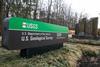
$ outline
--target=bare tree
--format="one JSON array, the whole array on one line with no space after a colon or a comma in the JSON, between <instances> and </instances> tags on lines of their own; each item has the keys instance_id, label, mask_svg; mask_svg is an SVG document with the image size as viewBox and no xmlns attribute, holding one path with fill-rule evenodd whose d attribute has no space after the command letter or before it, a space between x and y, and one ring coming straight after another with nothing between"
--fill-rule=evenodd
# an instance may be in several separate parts
<instances>
[{"instance_id":1,"label":"bare tree","mask_svg":"<svg viewBox=\"0 0 100 67\"><path fill-rule=\"evenodd\" d=\"M4 0L4 11L5 15L4 13L5 17L8 17L9 15L14 16L27 18L31 18L31 12L35 10L33 10L33 6L36 6L31 4L35 3L34 2L34 0Z\"/></svg>"}]
</instances>

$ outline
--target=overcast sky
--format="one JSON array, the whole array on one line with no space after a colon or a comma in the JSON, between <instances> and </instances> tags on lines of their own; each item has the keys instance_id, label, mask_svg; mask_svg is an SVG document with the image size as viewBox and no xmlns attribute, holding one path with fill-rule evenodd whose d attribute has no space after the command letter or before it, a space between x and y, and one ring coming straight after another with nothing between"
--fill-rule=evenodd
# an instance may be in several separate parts
<instances>
[{"instance_id":1,"label":"overcast sky","mask_svg":"<svg viewBox=\"0 0 100 67\"><path fill-rule=\"evenodd\" d=\"M80 12L87 13L89 17L93 17L98 16L99 13L100 15L100 0L66 0L66 3L70 5L71 5L72 9L80 13Z\"/></svg>"}]
</instances>

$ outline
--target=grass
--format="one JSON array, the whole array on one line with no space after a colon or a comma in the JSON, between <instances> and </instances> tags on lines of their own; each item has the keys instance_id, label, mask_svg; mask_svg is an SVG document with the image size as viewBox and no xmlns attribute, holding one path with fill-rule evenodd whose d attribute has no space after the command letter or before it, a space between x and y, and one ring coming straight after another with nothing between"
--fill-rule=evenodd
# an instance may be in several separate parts
<instances>
[{"instance_id":1,"label":"grass","mask_svg":"<svg viewBox=\"0 0 100 67\"><path fill-rule=\"evenodd\" d=\"M99 54L99 49L98 47L94 47L89 45L77 44L74 45L74 43L67 43L67 44L65 43L63 48L58 49L56 50L41 54L42 55L33 56L33 57L28 59L24 58L21 58L19 55L19 51L9 51L5 49L1 48L0 49L0 67L75 67L77 64L77 60L79 60L84 53L85 55L85 53L90 55L91 54L95 55L93 54L99 55L100 53ZM91 53L88 53L89 52Z\"/></svg>"},{"instance_id":2,"label":"grass","mask_svg":"<svg viewBox=\"0 0 100 67\"><path fill-rule=\"evenodd\" d=\"M72 38L68 39L69 42L78 43L84 44L93 45L100 46L100 39L96 40L90 39L79 39L73 38L71 39Z\"/></svg>"}]
</instances>

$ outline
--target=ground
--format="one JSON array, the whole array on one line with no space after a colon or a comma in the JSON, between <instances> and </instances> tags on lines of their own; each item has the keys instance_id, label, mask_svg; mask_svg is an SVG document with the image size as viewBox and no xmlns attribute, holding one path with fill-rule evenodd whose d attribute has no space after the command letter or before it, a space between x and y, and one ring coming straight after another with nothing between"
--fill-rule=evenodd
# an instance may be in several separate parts
<instances>
[{"instance_id":1,"label":"ground","mask_svg":"<svg viewBox=\"0 0 100 67\"><path fill-rule=\"evenodd\" d=\"M75 67L77 66L77 62L82 56L84 51L85 53L85 51L88 52L89 50L90 54L92 52L96 54L96 55L100 55L100 48L99 46L95 46L84 44L74 43L68 42L63 44L65 45L61 48L53 51L52 51L44 53L40 55L33 56L33 57L28 59L24 58L21 58L19 55L19 50L15 51L17 50L12 51L4 49L5 48L0 47L0 67Z\"/></svg>"}]
</instances>

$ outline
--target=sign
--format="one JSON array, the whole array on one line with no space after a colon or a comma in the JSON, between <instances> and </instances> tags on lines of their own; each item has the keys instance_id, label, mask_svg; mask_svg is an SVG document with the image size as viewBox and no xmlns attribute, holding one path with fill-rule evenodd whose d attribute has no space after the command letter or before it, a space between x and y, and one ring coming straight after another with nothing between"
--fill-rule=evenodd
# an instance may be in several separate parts
<instances>
[{"instance_id":1,"label":"sign","mask_svg":"<svg viewBox=\"0 0 100 67\"><path fill-rule=\"evenodd\" d=\"M25 19L23 18L13 17L11 18L7 21L8 23L8 25L7 26L3 26L3 27L7 27L8 28L7 31L4 31L4 34L7 34L3 36L3 45L5 48L13 50L14 48L14 50L17 49L22 49L36 47L46 46L48 45L60 43L64 42L66 40L68 32L68 28L63 26L56 25L47 23L40 21ZM6 25L7 23L4 22L4 25Z\"/></svg>"}]
</instances>

